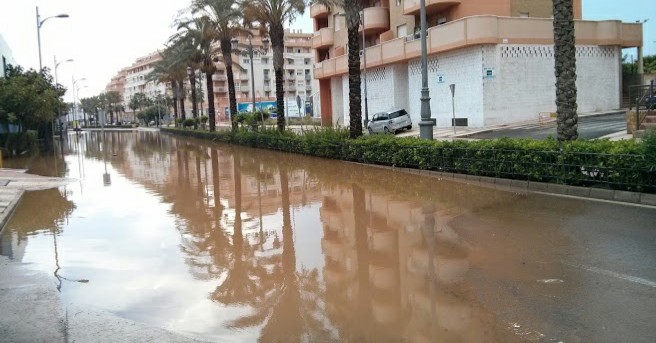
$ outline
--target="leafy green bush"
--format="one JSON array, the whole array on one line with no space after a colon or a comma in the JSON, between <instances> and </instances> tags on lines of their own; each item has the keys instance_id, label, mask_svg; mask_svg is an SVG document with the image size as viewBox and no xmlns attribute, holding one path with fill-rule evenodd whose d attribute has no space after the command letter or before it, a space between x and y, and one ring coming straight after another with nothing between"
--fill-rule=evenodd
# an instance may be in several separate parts
<instances>
[{"instance_id":1,"label":"leafy green bush","mask_svg":"<svg viewBox=\"0 0 656 343\"><path fill-rule=\"evenodd\" d=\"M198 119L196 118L188 118L183 121L183 127L187 128L190 127L197 127L198 123Z\"/></svg>"},{"instance_id":2,"label":"leafy green bush","mask_svg":"<svg viewBox=\"0 0 656 343\"><path fill-rule=\"evenodd\" d=\"M608 140L578 141L564 143L561 150L556 140L508 139L469 141L430 141L417 138L400 138L389 135L373 135L350 140L346 129L319 128L298 134L289 131L281 132L274 129L267 129L257 132L243 128L235 132L224 131L212 133L195 131L165 130L171 132L228 143L349 161L481 176L610 188L634 191L656 192L656 157L649 138L641 143L632 140L613 142Z\"/></svg>"}]
</instances>

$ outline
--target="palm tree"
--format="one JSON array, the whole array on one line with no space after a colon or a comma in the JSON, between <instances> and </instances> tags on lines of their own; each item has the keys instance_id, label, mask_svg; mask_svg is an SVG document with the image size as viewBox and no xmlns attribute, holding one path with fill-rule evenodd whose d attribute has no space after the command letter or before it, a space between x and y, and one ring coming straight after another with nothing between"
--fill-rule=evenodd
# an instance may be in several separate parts
<instances>
[{"instance_id":1,"label":"palm tree","mask_svg":"<svg viewBox=\"0 0 656 343\"><path fill-rule=\"evenodd\" d=\"M347 27L348 43L348 62L349 84L349 113L350 117L349 130L349 134L351 138L356 138L362 135L362 110L361 87L361 81L360 42L361 38L359 33L360 19L360 13L364 10L365 0L314 0L314 3L320 4L332 9L339 8L343 9Z\"/></svg>"},{"instance_id":2,"label":"palm tree","mask_svg":"<svg viewBox=\"0 0 656 343\"><path fill-rule=\"evenodd\" d=\"M553 21L554 33L555 55L556 95L557 115L557 134L559 142L578 139L577 89L576 86L576 58L575 31L573 19L573 0L553 0Z\"/></svg>"},{"instance_id":3,"label":"palm tree","mask_svg":"<svg viewBox=\"0 0 656 343\"><path fill-rule=\"evenodd\" d=\"M117 104L121 101L121 97L119 93L116 91L110 91L105 93L105 102L106 108L108 111L110 115L110 122L113 123L114 121L114 113L116 109ZM117 122L118 120L118 113L117 115Z\"/></svg>"},{"instance_id":4,"label":"palm tree","mask_svg":"<svg viewBox=\"0 0 656 343\"><path fill-rule=\"evenodd\" d=\"M261 31L268 31L271 40L271 44L273 51L273 62L275 74L276 92L277 122L279 131L284 131L285 127L284 104L284 60L283 56L284 50L284 34L285 36L284 24L288 22L292 22L298 14L303 14L306 4L306 0L242 0L242 4L245 21L247 23L259 23Z\"/></svg>"},{"instance_id":5,"label":"palm tree","mask_svg":"<svg viewBox=\"0 0 656 343\"><path fill-rule=\"evenodd\" d=\"M237 0L195 0L192 4L192 10L196 12L200 11L210 18L214 32L214 41L219 42L222 56L222 60L226 68L226 74L228 82L228 89L232 128L234 132L237 128L236 118L237 110L236 94L234 80L232 52L232 39L242 33L244 29L240 27L238 22L242 19L242 14L237 5ZM208 85L210 81L208 78Z\"/></svg>"}]
</instances>

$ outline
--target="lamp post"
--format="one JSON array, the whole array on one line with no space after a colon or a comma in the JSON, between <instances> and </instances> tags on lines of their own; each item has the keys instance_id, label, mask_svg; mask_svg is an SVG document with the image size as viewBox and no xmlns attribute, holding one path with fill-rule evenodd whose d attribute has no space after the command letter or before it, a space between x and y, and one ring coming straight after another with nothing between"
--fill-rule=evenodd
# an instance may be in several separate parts
<instances>
[{"instance_id":1,"label":"lamp post","mask_svg":"<svg viewBox=\"0 0 656 343\"><path fill-rule=\"evenodd\" d=\"M643 50L642 46L638 46L637 48L638 62L637 68L637 72L640 76L644 74L644 65L643 54ZM639 24L641 25L641 30L645 23L649 21L649 19L645 19L643 20L639 20L635 22Z\"/></svg>"},{"instance_id":2,"label":"lamp post","mask_svg":"<svg viewBox=\"0 0 656 343\"><path fill-rule=\"evenodd\" d=\"M60 64L68 62L73 62L73 59L68 59L63 61L57 62L56 56L54 56L54 63L55 83L56 87L58 84L58 77L57 70ZM58 116L57 121L58 121L60 125L59 126L60 138L62 138L63 126L62 122L61 124L61 119L60 106L58 106L57 111Z\"/></svg>"},{"instance_id":3,"label":"lamp post","mask_svg":"<svg viewBox=\"0 0 656 343\"><path fill-rule=\"evenodd\" d=\"M364 128L366 128L368 124L369 120L368 113L368 101L367 78L367 65L366 48L365 25L365 14L363 8L362 15L362 48L364 68L364 74L363 78L364 84L364 107L365 111Z\"/></svg>"},{"instance_id":4,"label":"lamp post","mask_svg":"<svg viewBox=\"0 0 656 343\"><path fill-rule=\"evenodd\" d=\"M433 138L433 128L435 125L435 121L431 117L430 98L429 94L427 70L427 33L426 10L425 0L420 0L420 10L421 32L421 69L422 77L421 102L421 121L419 122L420 130L420 138L432 140Z\"/></svg>"},{"instance_id":5,"label":"lamp post","mask_svg":"<svg viewBox=\"0 0 656 343\"><path fill-rule=\"evenodd\" d=\"M77 108L76 91L76 86L77 82L83 81L87 79L85 78L83 78L76 80L73 75L72 78L72 82L73 88L72 86L73 94L73 121L75 121L77 116Z\"/></svg>"},{"instance_id":6,"label":"lamp post","mask_svg":"<svg viewBox=\"0 0 656 343\"><path fill-rule=\"evenodd\" d=\"M42 69L42 62L41 45L40 30L43 25L48 19L55 18L69 18L69 14L61 14L54 16L46 17L45 19L41 20L41 19L38 6L36 6L36 12L37 34L38 43L39 63L39 71L43 70Z\"/></svg>"}]
</instances>

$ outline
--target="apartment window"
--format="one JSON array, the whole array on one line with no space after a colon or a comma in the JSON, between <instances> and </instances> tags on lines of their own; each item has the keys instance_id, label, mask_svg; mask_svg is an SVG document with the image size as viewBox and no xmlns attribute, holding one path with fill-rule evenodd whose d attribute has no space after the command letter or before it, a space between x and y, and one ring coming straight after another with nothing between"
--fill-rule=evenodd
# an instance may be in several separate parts
<instances>
[{"instance_id":1,"label":"apartment window","mask_svg":"<svg viewBox=\"0 0 656 343\"><path fill-rule=\"evenodd\" d=\"M271 94L271 92L269 91L265 91L265 97L269 98Z\"/></svg>"},{"instance_id":2,"label":"apartment window","mask_svg":"<svg viewBox=\"0 0 656 343\"><path fill-rule=\"evenodd\" d=\"M268 58L264 58L263 56L262 60L262 64L267 64L269 63L269 59Z\"/></svg>"},{"instance_id":3,"label":"apartment window","mask_svg":"<svg viewBox=\"0 0 656 343\"><path fill-rule=\"evenodd\" d=\"M405 24L397 26L397 37L405 37L408 35L407 30L407 26L408 25Z\"/></svg>"},{"instance_id":4,"label":"apartment window","mask_svg":"<svg viewBox=\"0 0 656 343\"><path fill-rule=\"evenodd\" d=\"M300 76L303 75L304 72L303 69L297 69L296 71L296 75Z\"/></svg>"},{"instance_id":5,"label":"apartment window","mask_svg":"<svg viewBox=\"0 0 656 343\"><path fill-rule=\"evenodd\" d=\"M243 64L250 64L250 60L248 59L243 59Z\"/></svg>"},{"instance_id":6,"label":"apartment window","mask_svg":"<svg viewBox=\"0 0 656 343\"><path fill-rule=\"evenodd\" d=\"M310 60L309 58L305 58L304 60L304 64L306 65L310 65Z\"/></svg>"},{"instance_id":7,"label":"apartment window","mask_svg":"<svg viewBox=\"0 0 656 343\"><path fill-rule=\"evenodd\" d=\"M301 49L299 49L301 48L297 49L297 53L301 54L299 53L301 53Z\"/></svg>"},{"instance_id":8,"label":"apartment window","mask_svg":"<svg viewBox=\"0 0 656 343\"><path fill-rule=\"evenodd\" d=\"M335 32L339 31L344 25L345 21L345 19L342 15L336 14L332 16L334 17L333 18L334 27Z\"/></svg>"},{"instance_id":9,"label":"apartment window","mask_svg":"<svg viewBox=\"0 0 656 343\"><path fill-rule=\"evenodd\" d=\"M241 85L240 83L235 83L235 89L236 91L240 91Z\"/></svg>"}]
</instances>

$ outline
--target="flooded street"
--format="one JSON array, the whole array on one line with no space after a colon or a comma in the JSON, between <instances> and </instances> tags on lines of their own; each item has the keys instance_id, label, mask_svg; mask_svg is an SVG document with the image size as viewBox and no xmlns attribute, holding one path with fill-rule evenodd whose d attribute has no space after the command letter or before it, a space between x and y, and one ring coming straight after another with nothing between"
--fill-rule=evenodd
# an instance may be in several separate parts
<instances>
[{"instance_id":1,"label":"flooded street","mask_svg":"<svg viewBox=\"0 0 656 343\"><path fill-rule=\"evenodd\" d=\"M0 239L0 254L48 274L66 305L96 308L129 319L209 341L226 342L508 342L655 342L656 332L656 209L535 194L523 194L341 162L226 145L141 131L71 135L54 157L5 161L7 167L26 168L33 174L74 178L78 181L57 189L27 192Z\"/></svg>"}]
</instances>

